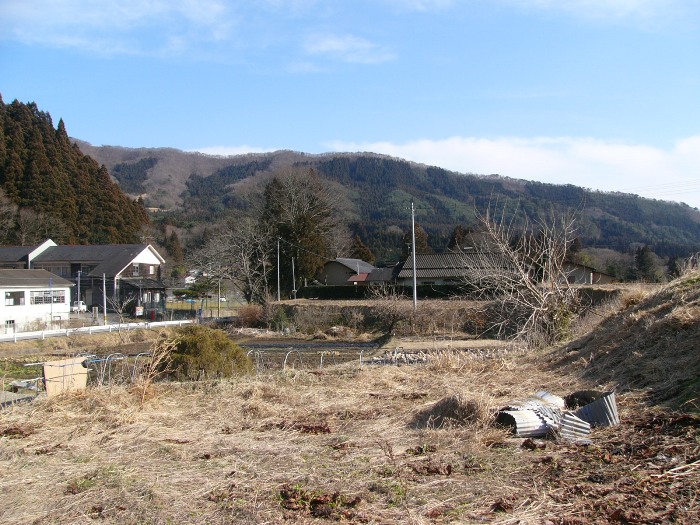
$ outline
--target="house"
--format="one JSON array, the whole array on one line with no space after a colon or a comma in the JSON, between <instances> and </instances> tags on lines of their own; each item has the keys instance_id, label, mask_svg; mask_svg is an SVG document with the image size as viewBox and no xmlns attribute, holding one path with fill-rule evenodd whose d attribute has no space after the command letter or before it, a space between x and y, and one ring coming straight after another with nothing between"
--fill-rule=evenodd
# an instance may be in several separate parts
<instances>
[{"instance_id":1,"label":"house","mask_svg":"<svg viewBox=\"0 0 700 525\"><path fill-rule=\"evenodd\" d=\"M614 277L608 274L598 271L594 268L571 261L564 261L563 269L567 282L571 284L609 284L615 281Z\"/></svg>"},{"instance_id":2,"label":"house","mask_svg":"<svg viewBox=\"0 0 700 525\"><path fill-rule=\"evenodd\" d=\"M0 247L0 267L14 266L29 269L43 269L65 279L69 279L77 285L73 289L71 301L83 300L88 306L102 308L106 302L108 309L114 309L133 298L139 311L155 319L155 314L165 310L165 286L161 281L161 266L166 260L149 244L79 245L58 245L49 240L36 247Z\"/></svg>"},{"instance_id":3,"label":"house","mask_svg":"<svg viewBox=\"0 0 700 525\"><path fill-rule=\"evenodd\" d=\"M321 270L317 275L317 280L321 283L327 285L351 285L365 282L369 274L375 269L374 266L359 259L347 258L339 258L326 262Z\"/></svg>"},{"instance_id":4,"label":"house","mask_svg":"<svg viewBox=\"0 0 700 525\"><path fill-rule=\"evenodd\" d=\"M415 279L417 285L434 285L465 284L474 280L475 276L481 276L491 278L508 271L508 266L501 255L489 252L471 251L450 252L435 254L415 254ZM397 283L406 286L413 286L414 272L413 258L409 257L404 263L397 276Z\"/></svg>"},{"instance_id":5,"label":"house","mask_svg":"<svg viewBox=\"0 0 700 525\"><path fill-rule=\"evenodd\" d=\"M45 270L11 269L0 269L0 292L4 297L4 301L0 307L0 330L4 329L4 334L11 334L17 332L43 329L52 327L70 318L70 309L71 289L75 285L66 279L57 276Z\"/></svg>"}]
</instances>

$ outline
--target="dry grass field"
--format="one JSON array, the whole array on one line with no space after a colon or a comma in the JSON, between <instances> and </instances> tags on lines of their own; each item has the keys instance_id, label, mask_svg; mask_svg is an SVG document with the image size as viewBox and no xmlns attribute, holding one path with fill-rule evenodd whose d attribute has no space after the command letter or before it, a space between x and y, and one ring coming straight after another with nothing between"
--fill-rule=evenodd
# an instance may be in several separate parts
<instances>
[{"instance_id":1,"label":"dry grass field","mask_svg":"<svg viewBox=\"0 0 700 525\"><path fill-rule=\"evenodd\" d=\"M592 315L567 345L532 352L492 341L485 343L455 336L395 338L385 342L385 350L400 346L430 356L424 364L401 366L354 361L326 367L264 371L242 378L190 383L154 383L142 407L138 386L114 385L19 405L0 411L0 523L224 524L341 523L392 524L493 523L504 524L700 523L700 388L700 276L696 275L653 293L632 293ZM560 396L588 388L616 390L621 425L593 430L588 446L550 438L525 440L494 424L494 413L506 404L543 389Z\"/></svg>"}]
</instances>

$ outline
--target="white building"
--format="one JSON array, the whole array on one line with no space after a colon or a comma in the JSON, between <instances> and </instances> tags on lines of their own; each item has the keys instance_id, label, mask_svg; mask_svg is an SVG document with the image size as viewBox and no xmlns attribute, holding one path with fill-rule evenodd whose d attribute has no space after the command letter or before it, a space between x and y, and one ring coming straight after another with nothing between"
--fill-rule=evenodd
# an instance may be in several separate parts
<instances>
[{"instance_id":1,"label":"white building","mask_svg":"<svg viewBox=\"0 0 700 525\"><path fill-rule=\"evenodd\" d=\"M5 334L50 328L70 318L70 291L74 283L44 270L8 269L0 269L0 293L4 297L4 301L0 306L0 328Z\"/></svg>"}]
</instances>

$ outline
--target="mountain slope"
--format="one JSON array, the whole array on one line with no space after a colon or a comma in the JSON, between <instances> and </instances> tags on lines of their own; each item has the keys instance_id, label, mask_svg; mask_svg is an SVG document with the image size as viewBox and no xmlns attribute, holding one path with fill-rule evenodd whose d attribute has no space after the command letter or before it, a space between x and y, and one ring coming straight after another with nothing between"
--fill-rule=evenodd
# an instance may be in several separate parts
<instances>
[{"instance_id":1,"label":"mountain slope","mask_svg":"<svg viewBox=\"0 0 700 525\"><path fill-rule=\"evenodd\" d=\"M598 192L571 185L556 185L491 176L458 173L375 154L333 154L311 155L287 151L226 157L217 157L168 149L135 149L93 146L79 141L81 149L105 165L112 175L125 185L132 184L121 175L126 172L139 178L141 193L149 206L178 210L175 214L190 221L210 221L229 210L247 214L253 207L260 190L260 182L273 173L291 169L315 169L331 184L342 208L342 217L382 259L398 258L402 243L401 236L410 228L410 202L414 203L417 222L428 232L432 246L437 249L444 248L455 225L475 226L475 214L495 205L531 218L539 214L576 212L578 219L578 234L584 245L626 250L634 243L649 244L660 255L686 255L700 248L700 211L683 204L642 198L631 194Z\"/></svg>"},{"instance_id":2,"label":"mountain slope","mask_svg":"<svg viewBox=\"0 0 700 525\"><path fill-rule=\"evenodd\" d=\"M81 243L108 243L131 242L137 240L140 229L149 220L143 205L126 196L111 179L106 169L81 152L68 136L62 120L55 129L49 114L39 110L35 103L25 104L16 101L6 105L0 97L0 181L4 195L2 243L31 244L49 236L60 242Z\"/></svg>"}]
</instances>

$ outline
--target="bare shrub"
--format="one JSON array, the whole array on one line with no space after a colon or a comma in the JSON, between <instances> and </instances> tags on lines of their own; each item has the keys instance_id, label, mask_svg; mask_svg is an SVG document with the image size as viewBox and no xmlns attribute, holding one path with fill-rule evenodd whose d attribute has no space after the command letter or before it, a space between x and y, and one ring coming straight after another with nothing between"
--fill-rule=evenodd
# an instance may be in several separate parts
<instances>
[{"instance_id":1,"label":"bare shrub","mask_svg":"<svg viewBox=\"0 0 700 525\"><path fill-rule=\"evenodd\" d=\"M700 260L700 252L697 252L689 257L683 260L679 266L679 277L687 277L693 274L698 273L698 269Z\"/></svg>"},{"instance_id":2,"label":"bare shrub","mask_svg":"<svg viewBox=\"0 0 700 525\"><path fill-rule=\"evenodd\" d=\"M356 330L362 327L365 321L365 316L364 312L356 308L343 308L341 312L344 324L350 328Z\"/></svg>"},{"instance_id":3,"label":"bare shrub","mask_svg":"<svg viewBox=\"0 0 700 525\"><path fill-rule=\"evenodd\" d=\"M333 324L337 317L331 309L327 308L318 309L316 308L295 308L293 320L298 331L308 334L312 334L324 331Z\"/></svg>"},{"instance_id":4,"label":"bare shrub","mask_svg":"<svg viewBox=\"0 0 700 525\"><path fill-rule=\"evenodd\" d=\"M254 304L248 304L239 308L238 315L240 326L253 328L261 326L264 321L264 310L262 306Z\"/></svg>"},{"instance_id":5,"label":"bare shrub","mask_svg":"<svg viewBox=\"0 0 700 525\"><path fill-rule=\"evenodd\" d=\"M413 321L413 310L412 303L397 291L395 287L383 283L378 286L373 286L370 291L370 297L376 302L375 314L383 329L387 333L391 333L395 331L397 326L401 323Z\"/></svg>"},{"instance_id":6,"label":"bare shrub","mask_svg":"<svg viewBox=\"0 0 700 525\"><path fill-rule=\"evenodd\" d=\"M152 394L152 385L155 380L160 377L170 373L172 371L173 353L178 343L178 339L169 339L164 336L152 344L150 350L151 358L143 368L135 387L140 399L140 407L142 410L147 397Z\"/></svg>"},{"instance_id":7,"label":"bare shrub","mask_svg":"<svg viewBox=\"0 0 700 525\"><path fill-rule=\"evenodd\" d=\"M554 217L548 220L539 219L533 225L526 221L523 227L516 229L513 223L505 221L505 210L499 220L493 218L489 210L480 218L484 232L488 240L486 249L480 253L464 252L465 285L482 297L491 300L485 311L490 321L487 332L499 337L509 337L526 343L532 347L546 346L564 338L570 333L571 324L579 310L579 299L577 291L569 285L564 265L567 249L573 239L574 227L574 216Z\"/></svg>"}]
</instances>

